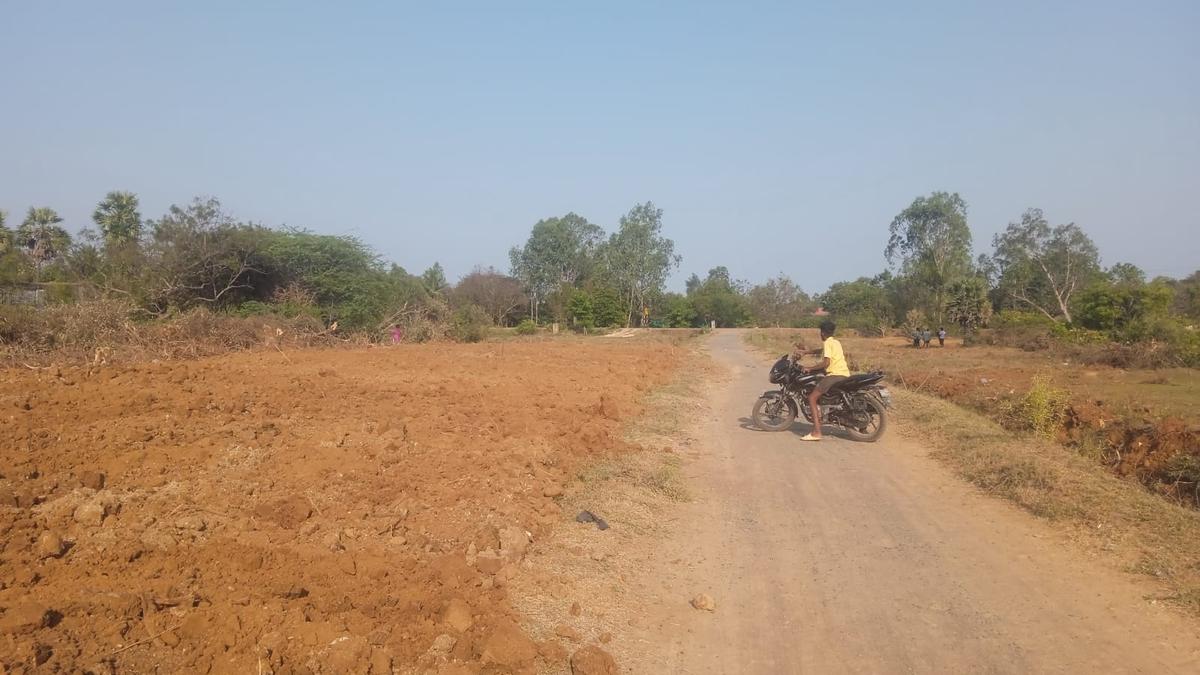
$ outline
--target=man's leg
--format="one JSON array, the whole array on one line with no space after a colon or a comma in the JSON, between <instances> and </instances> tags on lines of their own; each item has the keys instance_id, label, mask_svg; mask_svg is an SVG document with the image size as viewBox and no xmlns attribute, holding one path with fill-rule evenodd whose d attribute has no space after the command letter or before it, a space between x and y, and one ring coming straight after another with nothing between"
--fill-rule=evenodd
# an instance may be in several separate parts
<instances>
[{"instance_id":1,"label":"man's leg","mask_svg":"<svg viewBox=\"0 0 1200 675\"><path fill-rule=\"evenodd\" d=\"M810 434L817 438L821 438L821 424L819 402L822 392L817 388L809 395L809 401L813 422L813 428Z\"/></svg>"}]
</instances>

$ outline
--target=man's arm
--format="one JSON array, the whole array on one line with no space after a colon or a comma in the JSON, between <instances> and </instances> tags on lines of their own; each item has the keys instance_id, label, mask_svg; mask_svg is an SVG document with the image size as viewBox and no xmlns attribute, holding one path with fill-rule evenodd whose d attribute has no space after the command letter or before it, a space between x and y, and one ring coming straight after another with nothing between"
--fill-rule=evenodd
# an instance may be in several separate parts
<instances>
[{"instance_id":1,"label":"man's arm","mask_svg":"<svg viewBox=\"0 0 1200 675\"><path fill-rule=\"evenodd\" d=\"M803 372L809 372L819 370L823 370L828 368L830 364L830 360L828 357L824 357L817 363L810 367L801 368ZM818 354L822 350L817 350Z\"/></svg>"},{"instance_id":2,"label":"man's arm","mask_svg":"<svg viewBox=\"0 0 1200 675\"><path fill-rule=\"evenodd\" d=\"M792 352L793 358L798 359L804 356L817 356L823 354L823 346L815 349L808 349L801 343L796 343Z\"/></svg>"}]
</instances>

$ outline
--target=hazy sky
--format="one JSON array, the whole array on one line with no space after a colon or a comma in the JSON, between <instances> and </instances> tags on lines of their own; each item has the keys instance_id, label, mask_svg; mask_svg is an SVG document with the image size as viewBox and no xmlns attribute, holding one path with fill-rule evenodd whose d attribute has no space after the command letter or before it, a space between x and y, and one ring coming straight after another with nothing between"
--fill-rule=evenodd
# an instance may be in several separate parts
<instances>
[{"instance_id":1,"label":"hazy sky","mask_svg":"<svg viewBox=\"0 0 1200 675\"><path fill-rule=\"evenodd\" d=\"M882 270L888 223L916 196L935 190L957 191L968 201L976 251L990 251L991 235L1030 206L1040 206L1052 222L1077 221L1095 238L1106 264L1129 260L1153 274L1185 275L1200 265L1200 2L1044 2L832 3L483 2L479 3L43 2L0 0L0 207L18 222L29 205L54 206L74 229L89 225L95 203L111 188L138 192L147 218L196 195L215 195L239 218L358 236L414 273L439 259L453 280L478 263L507 269L507 249L523 241L535 220L573 210L610 230L633 203L650 199L664 209L665 228L685 260L675 280L720 264L751 282L785 271L807 290Z\"/></svg>"}]
</instances>

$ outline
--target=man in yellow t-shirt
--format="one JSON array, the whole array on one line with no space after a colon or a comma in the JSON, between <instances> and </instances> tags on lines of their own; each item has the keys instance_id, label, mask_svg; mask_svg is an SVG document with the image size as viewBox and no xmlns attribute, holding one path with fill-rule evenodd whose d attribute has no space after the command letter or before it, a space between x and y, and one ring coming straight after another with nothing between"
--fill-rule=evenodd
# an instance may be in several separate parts
<instances>
[{"instance_id":1,"label":"man in yellow t-shirt","mask_svg":"<svg viewBox=\"0 0 1200 675\"><path fill-rule=\"evenodd\" d=\"M821 349L812 351L811 354L821 354L822 360L810 368L803 368L801 372L807 372L825 369L826 375L818 383L809 397L809 402L813 424L812 431L800 439L806 441L818 441L822 439L819 402L820 398L835 384L846 379L850 374L842 346L833 336L837 325L827 319L820 324L820 333L822 341Z\"/></svg>"}]
</instances>

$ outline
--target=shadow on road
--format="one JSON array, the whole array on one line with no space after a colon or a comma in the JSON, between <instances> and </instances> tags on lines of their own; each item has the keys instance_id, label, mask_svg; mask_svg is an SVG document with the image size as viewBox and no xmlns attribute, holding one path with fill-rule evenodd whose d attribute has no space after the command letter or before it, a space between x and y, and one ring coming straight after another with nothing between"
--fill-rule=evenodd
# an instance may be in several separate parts
<instances>
[{"instance_id":1,"label":"shadow on road","mask_svg":"<svg viewBox=\"0 0 1200 675\"><path fill-rule=\"evenodd\" d=\"M810 423L798 421L794 423L790 428L783 432L772 432L766 431L758 427L750 417L743 417L738 420L740 428L747 430L764 433L789 433L798 436L803 436L811 432L812 426ZM835 427L827 426L823 428L823 436L827 436L850 440L852 440L844 431Z\"/></svg>"}]
</instances>

